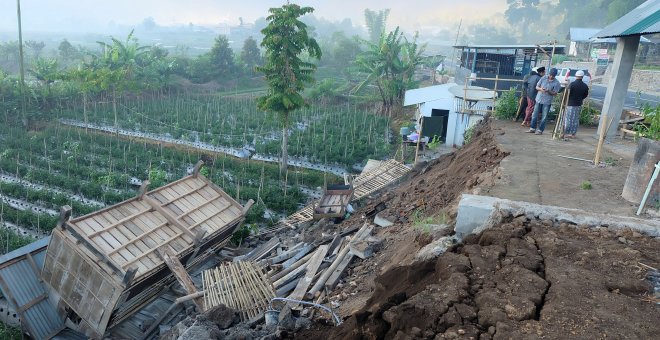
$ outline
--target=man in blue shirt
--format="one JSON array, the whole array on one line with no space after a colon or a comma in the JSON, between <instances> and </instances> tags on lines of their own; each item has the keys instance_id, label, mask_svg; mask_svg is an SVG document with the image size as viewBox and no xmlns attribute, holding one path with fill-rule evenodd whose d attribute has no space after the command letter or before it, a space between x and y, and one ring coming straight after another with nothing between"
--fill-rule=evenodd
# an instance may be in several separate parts
<instances>
[{"instance_id":1,"label":"man in blue shirt","mask_svg":"<svg viewBox=\"0 0 660 340\"><path fill-rule=\"evenodd\" d=\"M529 133L534 133L538 135L542 134L545 128L547 116L551 106L553 98L560 91L561 87L560 83L556 78L557 72L557 68L552 68L548 75L542 77L536 85L536 90L538 90L537 96L531 123ZM543 116L539 119L539 113Z\"/></svg>"}]
</instances>

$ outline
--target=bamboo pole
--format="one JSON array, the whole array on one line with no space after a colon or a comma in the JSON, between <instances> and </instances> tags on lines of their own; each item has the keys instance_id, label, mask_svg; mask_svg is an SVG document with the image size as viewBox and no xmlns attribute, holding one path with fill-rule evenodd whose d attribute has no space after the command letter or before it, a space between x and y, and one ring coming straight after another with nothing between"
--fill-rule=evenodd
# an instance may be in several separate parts
<instances>
[{"instance_id":1,"label":"bamboo pole","mask_svg":"<svg viewBox=\"0 0 660 340\"><path fill-rule=\"evenodd\" d=\"M559 138L563 134L564 128L564 123L568 98L570 93L570 89L567 85L567 88L562 97L560 104L560 108L556 120L555 128L552 136L553 140Z\"/></svg>"},{"instance_id":2,"label":"bamboo pole","mask_svg":"<svg viewBox=\"0 0 660 340\"><path fill-rule=\"evenodd\" d=\"M608 122L607 121L608 117L607 113L603 111L603 117L602 115L601 121L602 125L596 150L596 152L594 160L594 165L598 165L599 164L603 145L608 131L613 120L612 118L612 120ZM605 123L607 122L607 125Z\"/></svg>"},{"instance_id":3,"label":"bamboo pole","mask_svg":"<svg viewBox=\"0 0 660 340\"><path fill-rule=\"evenodd\" d=\"M416 165L418 160L418 156L419 152L420 142L423 137L422 133L423 129L424 117L422 116L420 111L420 121L421 119L420 126L420 130L416 146L415 155L415 159L413 164Z\"/></svg>"}]
</instances>

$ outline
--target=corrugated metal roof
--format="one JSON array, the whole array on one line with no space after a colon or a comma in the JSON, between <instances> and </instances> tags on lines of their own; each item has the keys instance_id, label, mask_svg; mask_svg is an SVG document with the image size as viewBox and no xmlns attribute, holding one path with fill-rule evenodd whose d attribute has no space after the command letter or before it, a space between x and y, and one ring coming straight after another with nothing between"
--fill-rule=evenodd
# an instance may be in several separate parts
<instances>
[{"instance_id":1,"label":"corrugated metal roof","mask_svg":"<svg viewBox=\"0 0 660 340\"><path fill-rule=\"evenodd\" d=\"M521 50L523 54L530 55L542 53L541 48L549 53L553 48L553 44L543 44L541 45L463 45L453 46L454 48L467 49L476 49L480 53L505 54L515 54L515 50ZM566 49L566 45L554 45L555 54L565 54Z\"/></svg>"},{"instance_id":2,"label":"corrugated metal roof","mask_svg":"<svg viewBox=\"0 0 660 340\"><path fill-rule=\"evenodd\" d=\"M660 32L660 0L648 0L633 10L616 21L612 23L596 34L595 37L602 38L628 36L652 34Z\"/></svg>"},{"instance_id":3,"label":"corrugated metal roof","mask_svg":"<svg viewBox=\"0 0 660 340\"><path fill-rule=\"evenodd\" d=\"M602 30L602 28L588 28L574 27L569 28L569 38L571 41L582 42L586 42L590 41L592 37Z\"/></svg>"},{"instance_id":4,"label":"corrugated metal roof","mask_svg":"<svg viewBox=\"0 0 660 340\"><path fill-rule=\"evenodd\" d=\"M412 105L442 99L453 99L454 95L449 92L449 88L456 85L455 83L447 83L449 84L444 84L426 87L417 89L407 90L405 93L404 102L404 106Z\"/></svg>"},{"instance_id":5,"label":"corrugated metal roof","mask_svg":"<svg viewBox=\"0 0 660 340\"><path fill-rule=\"evenodd\" d=\"M43 265L46 248L50 237L48 237L16 250L1 257L0 262L0 288L13 308L17 311L30 334L36 339L48 339L64 328L64 321L50 302L47 296L47 292L40 278L40 269Z\"/></svg>"}]
</instances>

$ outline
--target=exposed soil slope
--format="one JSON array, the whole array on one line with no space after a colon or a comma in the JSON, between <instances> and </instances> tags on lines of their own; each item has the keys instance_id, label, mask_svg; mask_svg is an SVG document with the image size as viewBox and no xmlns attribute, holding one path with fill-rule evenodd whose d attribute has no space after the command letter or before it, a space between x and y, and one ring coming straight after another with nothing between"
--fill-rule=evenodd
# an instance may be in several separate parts
<instances>
[{"instance_id":1,"label":"exposed soil slope","mask_svg":"<svg viewBox=\"0 0 660 340\"><path fill-rule=\"evenodd\" d=\"M554 225L549 221L529 220L522 216L508 218L509 222L466 239L464 244L455 247L435 260L394 268L376 279L376 289L364 308L352 316L340 327L299 333L298 337L314 338L322 334L332 339L450 339L454 338L477 339L548 339L565 338L588 339L614 338L621 339L650 339L660 334L660 306L645 300L652 288L645 278L647 271L638 262L657 267L660 263L660 240L629 231L614 233L605 227L590 229L567 225Z\"/></svg>"}]
</instances>

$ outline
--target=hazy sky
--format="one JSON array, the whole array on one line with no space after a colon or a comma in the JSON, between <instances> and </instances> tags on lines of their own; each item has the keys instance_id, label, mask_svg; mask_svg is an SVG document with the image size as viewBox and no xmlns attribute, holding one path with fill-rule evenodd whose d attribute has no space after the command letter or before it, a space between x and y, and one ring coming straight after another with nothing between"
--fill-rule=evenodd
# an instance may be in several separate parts
<instances>
[{"instance_id":1,"label":"hazy sky","mask_svg":"<svg viewBox=\"0 0 660 340\"><path fill-rule=\"evenodd\" d=\"M103 32L111 22L121 25L138 25L144 18L153 17L159 25L186 24L190 22L201 25L211 25L223 22L237 25L239 16L249 23L267 14L268 8L282 5L286 1L263 0L113 0L21 0L23 31L84 32ZM466 23L482 20L505 10L507 0L472 0L468 1L450 0L308 0L294 2L314 7L316 16L336 20L348 17L356 24L364 25L363 12L365 8L376 9L391 8L389 25L399 25L406 29L417 29L430 26L447 27L455 26L461 18ZM16 2L12 0L0 0L0 31L9 32L16 31Z\"/></svg>"}]
</instances>

